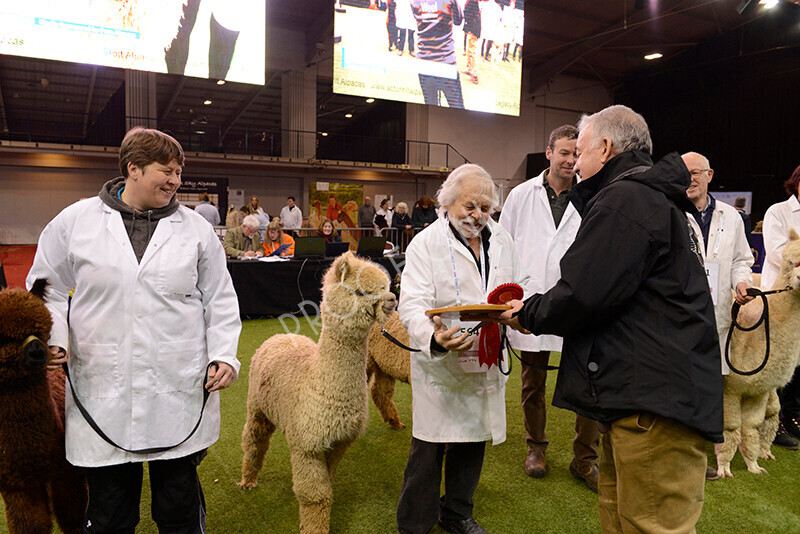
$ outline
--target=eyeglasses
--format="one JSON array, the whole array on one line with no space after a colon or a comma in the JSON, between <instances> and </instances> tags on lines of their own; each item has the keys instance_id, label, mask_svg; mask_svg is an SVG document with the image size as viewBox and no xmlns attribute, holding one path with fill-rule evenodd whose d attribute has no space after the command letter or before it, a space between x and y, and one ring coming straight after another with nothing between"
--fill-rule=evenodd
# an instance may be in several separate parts
<instances>
[{"instance_id":1,"label":"eyeglasses","mask_svg":"<svg viewBox=\"0 0 800 534\"><path fill-rule=\"evenodd\" d=\"M707 172L711 170L712 169L693 169L695 170L690 170L690 174L694 177L698 177Z\"/></svg>"}]
</instances>

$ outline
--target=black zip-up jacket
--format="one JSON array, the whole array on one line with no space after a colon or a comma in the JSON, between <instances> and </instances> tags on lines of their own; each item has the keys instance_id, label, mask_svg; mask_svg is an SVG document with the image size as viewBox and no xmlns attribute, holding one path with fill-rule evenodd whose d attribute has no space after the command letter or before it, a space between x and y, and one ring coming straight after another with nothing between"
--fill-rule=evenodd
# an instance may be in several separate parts
<instances>
[{"instance_id":1,"label":"black zip-up jacket","mask_svg":"<svg viewBox=\"0 0 800 534\"><path fill-rule=\"evenodd\" d=\"M536 334L556 334L564 337L563 350L553 404L606 424L642 411L676 420L713 442L722 442L723 419L722 410L723 386L714 312L706 276L697 255L691 250L687 214L696 211L686 195L691 176L678 155L673 152L655 165L644 152L625 152L611 159L597 174L573 188L573 202L582 214L582 222L574 242L561 260L561 279L548 293L531 296L518 316L522 325Z\"/></svg>"}]
</instances>

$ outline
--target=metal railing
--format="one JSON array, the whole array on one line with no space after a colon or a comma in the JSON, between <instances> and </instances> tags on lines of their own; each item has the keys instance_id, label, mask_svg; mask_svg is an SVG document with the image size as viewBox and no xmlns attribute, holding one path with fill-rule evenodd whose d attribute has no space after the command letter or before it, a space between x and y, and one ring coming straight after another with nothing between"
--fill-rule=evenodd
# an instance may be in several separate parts
<instances>
[{"instance_id":1,"label":"metal railing","mask_svg":"<svg viewBox=\"0 0 800 534\"><path fill-rule=\"evenodd\" d=\"M6 129L0 129L0 139L34 142L45 142L102 146L119 146L128 122L160 129L173 135L187 152L198 152L287 157L306 159L350 161L433 167L454 168L469 161L450 144L327 132L316 132L267 128L231 127L225 125L176 119L161 121L153 118L123 117L93 122L88 114L73 112L55 112L41 109L0 106L0 118L4 118Z\"/></svg>"}]
</instances>

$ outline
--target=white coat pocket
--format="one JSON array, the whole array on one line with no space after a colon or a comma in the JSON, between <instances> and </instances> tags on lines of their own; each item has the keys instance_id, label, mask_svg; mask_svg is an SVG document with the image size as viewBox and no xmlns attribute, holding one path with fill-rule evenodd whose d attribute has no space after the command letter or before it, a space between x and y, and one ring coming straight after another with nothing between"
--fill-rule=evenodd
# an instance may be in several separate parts
<instances>
[{"instance_id":1,"label":"white coat pocket","mask_svg":"<svg viewBox=\"0 0 800 534\"><path fill-rule=\"evenodd\" d=\"M72 379L76 394L83 398L116 398L120 397L121 381L119 363L119 355L118 344L78 344L77 353L70 355L70 368L72 372Z\"/></svg>"},{"instance_id":2,"label":"white coat pocket","mask_svg":"<svg viewBox=\"0 0 800 534\"><path fill-rule=\"evenodd\" d=\"M178 391L191 391L200 388L205 378L203 374L205 353L195 340L182 340L178 341L162 342L158 344L158 356L156 374L156 393L166 393Z\"/></svg>"},{"instance_id":3,"label":"white coat pocket","mask_svg":"<svg viewBox=\"0 0 800 534\"><path fill-rule=\"evenodd\" d=\"M198 251L196 245L188 244L182 244L178 246L166 246L160 251L161 257L159 261L158 280L157 288L160 293L174 296L191 297L195 291L198 279Z\"/></svg>"}]
</instances>

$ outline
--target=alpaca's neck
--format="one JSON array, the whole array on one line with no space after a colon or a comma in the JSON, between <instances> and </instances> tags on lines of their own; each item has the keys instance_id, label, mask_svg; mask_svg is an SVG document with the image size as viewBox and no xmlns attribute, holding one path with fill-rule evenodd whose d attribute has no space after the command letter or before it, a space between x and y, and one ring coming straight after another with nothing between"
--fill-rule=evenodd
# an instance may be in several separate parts
<instances>
[{"instance_id":1,"label":"alpaca's neck","mask_svg":"<svg viewBox=\"0 0 800 534\"><path fill-rule=\"evenodd\" d=\"M0 419L5 427L23 429L30 424L39 427L44 425L55 424L56 417L53 408L48 381L45 376L41 378L39 377L30 378L14 384L3 384L0 388Z\"/></svg>"},{"instance_id":2,"label":"alpaca's neck","mask_svg":"<svg viewBox=\"0 0 800 534\"><path fill-rule=\"evenodd\" d=\"M359 330L351 330L344 333L334 331L330 328L323 326L318 343L318 365L314 368L313 372L318 374L317 386L334 395L338 392L346 394L353 389L354 385L366 384L366 365L367 343L369 329Z\"/></svg>"}]
</instances>

